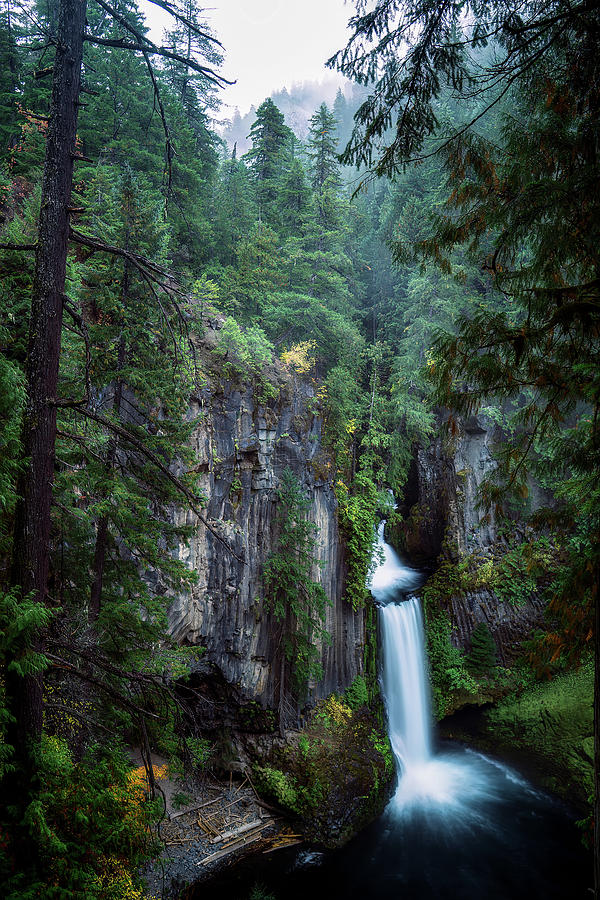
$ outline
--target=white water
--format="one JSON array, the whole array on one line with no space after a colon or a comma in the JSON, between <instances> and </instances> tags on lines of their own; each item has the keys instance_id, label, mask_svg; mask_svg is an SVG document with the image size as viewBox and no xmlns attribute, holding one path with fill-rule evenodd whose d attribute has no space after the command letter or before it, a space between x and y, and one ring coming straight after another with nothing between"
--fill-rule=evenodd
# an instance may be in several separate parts
<instances>
[{"instance_id":1,"label":"white water","mask_svg":"<svg viewBox=\"0 0 600 900\"><path fill-rule=\"evenodd\" d=\"M491 779L489 775L492 764L479 754L434 754L432 748L432 727L425 639L420 600L408 593L422 581L419 573L404 564L384 539L383 522L378 529L377 558L382 560L373 573L369 589L380 606L379 612L383 654L382 686L387 709L390 741L395 755L399 777L397 789L389 810L396 818L419 812L444 818L447 827L470 827L483 820L482 805L500 801L502 790L497 779ZM513 774L506 767L502 767L506 779Z\"/></svg>"}]
</instances>

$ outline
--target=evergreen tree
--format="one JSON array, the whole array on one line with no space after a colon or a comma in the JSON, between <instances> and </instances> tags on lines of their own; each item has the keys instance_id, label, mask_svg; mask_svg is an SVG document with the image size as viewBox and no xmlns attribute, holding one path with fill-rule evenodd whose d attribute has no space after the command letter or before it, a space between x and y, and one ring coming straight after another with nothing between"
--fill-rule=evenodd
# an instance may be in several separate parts
<instances>
[{"instance_id":1,"label":"evergreen tree","mask_svg":"<svg viewBox=\"0 0 600 900\"><path fill-rule=\"evenodd\" d=\"M308 147L308 156L311 162L311 176L313 188L318 196L322 194L326 186L338 187L340 183L340 172L337 157L337 134L338 124L333 113L328 108L324 102L315 114L311 117L309 130Z\"/></svg>"},{"instance_id":2,"label":"evergreen tree","mask_svg":"<svg viewBox=\"0 0 600 900\"><path fill-rule=\"evenodd\" d=\"M268 223L275 222L275 207L278 194L280 180L284 172L288 157L288 151L293 141L292 133L285 124L283 115L269 97L257 109L256 118L251 128L249 136L253 146L245 156L250 168L255 187L260 216Z\"/></svg>"},{"instance_id":3,"label":"evergreen tree","mask_svg":"<svg viewBox=\"0 0 600 900\"><path fill-rule=\"evenodd\" d=\"M280 232L287 237L300 237L305 230L312 211L311 192L307 180L305 168L300 158L294 157L281 179L276 203L277 211L277 220L280 225Z\"/></svg>"},{"instance_id":4,"label":"evergreen tree","mask_svg":"<svg viewBox=\"0 0 600 900\"><path fill-rule=\"evenodd\" d=\"M158 559L151 547L162 527L124 543L136 528L131 516L152 526L151 504L173 502L173 495L160 488L161 477L194 505L197 499L190 485L173 475L168 466L175 444L152 416L149 404L140 403L148 428L137 419L123 424L125 392L141 391L143 380L133 361L146 367L153 352L158 370L160 355L174 335L172 324L165 322L165 300L174 301L177 289L164 268L122 246L114 246L71 225L74 160L82 158L76 141L86 10L85 0L61 0L49 9L59 11L55 25L51 16L44 37L55 32L52 92L47 126L40 130L46 141L31 296L30 334L25 365L25 400L10 579L0 603L3 638L0 648L3 682L0 713L2 736L3 834L10 834L10 843L3 846L3 873L8 875L12 896L38 895L67 846L58 836L48 855L47 837L51 832L43 760L49 749L43 731L44 688L54 680L92 683L113 704L97 710L113 717L117 743L126 728L139 728L142 738L147 732L144 716L150 706L158 709L165 698L159 673L139 669L148 663L148 650L164 630L164 610L159 630L158 592L139 592L141 565L152 566ZM91 354L92 310L78 306L78 262L68 257L69 239L79 244L81 258L97 252L116 255L124 266L104 293L98 331L113 329L106 365L112 367L115 400L121 384L120 417L106 416L93 407L111 375ZM112 626L102 621L102 597L107 595L107 582L100 593L101 614L89 635L81 628L82 598L90 593L79 589L89 577L90 524L110 518L116 529L111 561L122 562L121 575L110 587ZM125 3L112 13L120 29L106 37L103 24L91 15L85 41L121 53L124 46L139 47L149 66L151 58L174 56L145 37L136 9ZM131 189L121 190L113 223L128 223L119 240L135 234ZM136 502L117 510L108 491L114 469L124 467L122 501ZM111 140L121 141L122 91L109 92L113 105ZM94 495L95 511L88 502L86 477L99 488L99 469L86 471L82 463L100 459L105 483ZM170 149L165 107L156 75L152 72L152 89ZM73 553L74 568L66 573L52 551L59 546ZM78 870L76 892L96 896L88 890L92 852L86 870ZM55 531L53 513L60 495L70 512ZM161 557L167 580L174 571L167 551ZM85 450L65 454L58 438ZM143 682L145 698L136 703L130 699ZM3 365L1 377L16 386L11 370ZM125 313L132 328L130 340L123 332ZM1 247L11 254L20 248L9 241ZM61 531L70 530L79 540L62 539ZM134 68L131 81L135 92L140 81ZM95 424L89 429L82 427L81 415ZM121 441L112 450L109 439L116 434ZM57 613L59 602L67 600L63 615ZM137 113L135 126L146 133ZM146 121L156 120L150 105ZM93 264L85 272L94 281ZM65 778L69 766L58 766ZM183 356L184 343L175 351ZM101 147L106 131L95 146Z\"/></svg>"},{"instance_id":5,"label":"evergreen tree","mask_svg":"<svg viewBox=\"0 0 600 900\"><path fill-rule=\"evenodd\" d=\"M497 663L495 642L489 628L485 622L478 622L473 631L471 637L471 649L466 659L467 666L474 676L478 678L490 675Z\"/></svg>"},{"instance_id":6,"label":"evergreen tree","mask_svg":"<svg viewBox=\"0 0 600 900\"><path fill-rule=\"evenodd\" d=\"M331 639L323 627L327 598L322 585L312 577L315 564L315 543L317 528L307 517L309 503L292 471L286 468L283 473L278 495L280 512L277 548L269 557L264 568L265 599L267 607L281 625L283 648L280 670L280 712L285 698L284 659L291 665L297 691L303 688L308 680L320 677L322 671L318 660L319 656L318 643Z\"/></svg>"},{"instance_id":7,"label":"evergreen tree","mask_svg":"<svg viewBox=\"0 0 600 900\"><path fill-rule=\"evenodd\" d=\"M499 508L508 489L526 497L528 489L526 474L543 445L556 466L556 488L572 510L578 502L583 533L596 534L586 552L588 576L570 578L578 593L569 600L581 624L594 619L595 656L595 795L594 878L596 894L600 892L600 630L598 531L600 503L597 486L600 409L599 348L600 303L598 287L598 177L599 65L595 49L600 22L599 8L553 2L522 7L507 0L479 4L467 25L462 4L411 3L383 0L371 14L360 0L349 45L332 60L347 75L370 80L379 72L382 78L356 115L357 125L343 159L371 166L377 136L388 142L373 166L378 174L394 173L419 154L438 124L435 105L445 87L471 101L468 121L452 125L437 146L451 173L446 214L439 218L430 238L421 242L421 249L449 272L448 248L464 245L488 270L509 301L502 309L487 304L460 318L454 333L438 339L430 368L439 400L468 415L486 401L512 400L518 408L513 439L506 442L496 480L486 484L486 500ZM508 94L518 115L506 115L500 142L477 133L474 126ZM494 54L479 52L493 41Z\"/></svg>"},{"instance_id":8,"label":"evergreen tree","mask_svg":"<svg viewBox=\"0 0 600 900\"><path fill-rule=\"evenodd\" d=\"M16 139L18 133L17 118L17 105L21 63L21 59L18 49L15 31L15 17L10 0L4 0L0 12L0 159L6 158L7 152Z\"/></svg>"},{"instance_id":9,"label":"evergreen tree","mask_svg":"<svg viewBox=\"0 0 600 900\"><path fill-rule=\"evenodd\" d=\"M256 204L247 167L237 157L235 145L230 159L223 162L214 188L211 221L215 237L215 255L222 265L226 266L235 264L237 249L244 236L248 235L256 218Z\"/></svg>"},{"instance_id":10,"label":"evergreen tree","mask_svg":"<svg viewBox=\"0 0 600 900\"><path fill-rule=\"evenodd\" d=\"M167 78L181 106L192 129L203 131L207 125L203 113L206 108L217 109L219 104L216 87L214 80L190 65L194 59L203 59L216 71L223 62L222 45L213 34L209 25L202 15L203 10L195 0L184 0L180 13L180 18L176 19L173 27L165 32L166 45L181 59L170 59L166 61L165 68Z\"/></svg>"}]
</instances>

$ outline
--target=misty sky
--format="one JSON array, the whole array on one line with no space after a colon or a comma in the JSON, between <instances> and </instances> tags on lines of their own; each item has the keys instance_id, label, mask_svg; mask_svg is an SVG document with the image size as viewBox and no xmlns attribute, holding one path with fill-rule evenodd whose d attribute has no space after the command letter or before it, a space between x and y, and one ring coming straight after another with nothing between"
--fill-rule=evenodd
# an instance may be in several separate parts
<instances>
[{"instance_id":1,"label":"misty sky","mask_svg":"<svg viewBox=\"0 0 600 900\"><path fill-rule=\"evenodd\" d=\"M206 3L206 15L226 49L226 59L222 74L238 83L223 90L221 94L223 102L231 105L231 110L223 110L228 117L237 105L242 115L248 111L251 104L258 105L273 91L296 82L336 78L341 82L340 76L325 67L323 62L346 43L346 24L354 12L354 3L342 0L214 0L214 5ZM144 4L148 24L152 26L153 39L160 40L163 25L167 19L157 7Z\"/></svg>"}]
</instances>

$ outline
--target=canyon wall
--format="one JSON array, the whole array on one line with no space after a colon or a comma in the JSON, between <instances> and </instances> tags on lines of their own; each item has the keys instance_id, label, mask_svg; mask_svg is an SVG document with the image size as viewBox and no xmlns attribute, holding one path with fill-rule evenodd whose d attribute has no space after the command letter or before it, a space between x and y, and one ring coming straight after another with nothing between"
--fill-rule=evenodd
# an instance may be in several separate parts
<instances>
[{"instance_id":1,"label":"canyon wall","mask_svg":"<svg viewBox=\"0 0 600 900\"><path fill-rule=\"evenodd\" d=\"M403 522L391 530L390 535L399 548L412 559L430 566L442 558L456 563L471 556L480 560L499 560L509 547L493 511L487 513L478 507L478 490L483 480L496 466L493 454L494 443L503 439L500 429L485 416L473 416L460 422L454 435L446 434L441 421L439 434L428 447L416 450L407 485L402 511ZM544 604L540 596L533 591L522 605L511 604L483 585L477 589L463 591L450 598L447 607L452 626L452 642L463 649L469 649L472 631L478 622L485 622L493 635L500 663L510 663L520 644L542 623ZM529 509L535 509L553 501L535 483L530 482ZM513 539L524 534L524 526L516 514L509 523Z\"/></svg>"},{"instance_id":2,"label":"canyon wall","mask_svg":"<svg viewBox=\"0 0 600 900\"><path fill-rule=\"evenodd\" d=\"M240 705L256 700L261 707L276 708L284 721L294 722L300 705L344 688L362 671L365 631L364 612L355 613L342 598L344 578L344 551L337 525L336 502L329 476L329 460L322 446L322 427L312 385L277 362L256 379L228 379L217 371L209 330L203 349L213 371L209 370L202 388L192 399L189 415L196 420L193 439L200 488L207 500L203 512L211 531L190 511L178 513L179 520L194 527L193 537L180 553L199 578L191 591L174 598L169 615L171 633L179 643L204 647L200 670ZM316 526L316 558L311 577L322 584L328 599L325 627L331 636L331 644L319 647L324 678L310 683L299 702L292 688L290 667L282 651L282 627L264 607L262 577L264 563L277 545L278 488L285 468L293 472L310 501L308 517Z\"/></svg>"}]
</instances>

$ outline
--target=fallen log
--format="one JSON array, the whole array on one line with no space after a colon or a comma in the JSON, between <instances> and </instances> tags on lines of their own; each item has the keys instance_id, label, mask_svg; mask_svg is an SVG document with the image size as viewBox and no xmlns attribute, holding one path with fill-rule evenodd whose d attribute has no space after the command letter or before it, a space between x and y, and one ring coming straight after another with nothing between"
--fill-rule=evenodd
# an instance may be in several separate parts
<instances>
[{"instance_id":1,"label":"fallen log","mask_svg":"<svg viewBox=\"0 0 600 900\"><path fill-rule=\"evenodd\" d=\"M239 840L230 846L215 852L202 860L196 863L197 866L205 865L234 853L235 851L261 839L263 834L259 831Z\"/></svg>"},{"instance_id":2,"label":"fallen log","mask_svg":"<svg viewBox=\"0 0 600 900\"><path fill-rule=\"evenodd\" d=\"M216 843L220 841L228 841L249 831L251 831L257 828L264 828L273 821L272 819L266 820L257 819L222 834L219 839L215 838L210 843Z\"/></svg>"}]
</instances>

